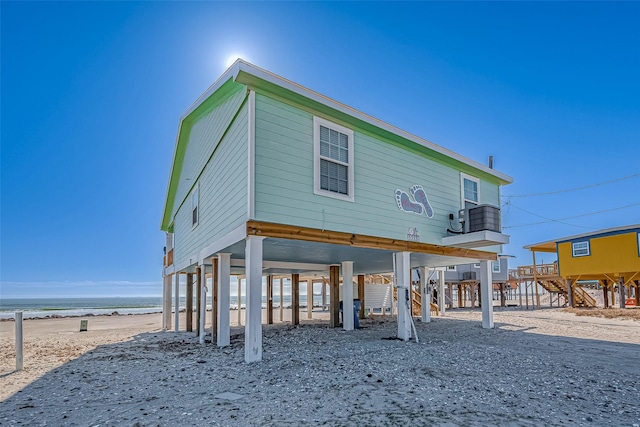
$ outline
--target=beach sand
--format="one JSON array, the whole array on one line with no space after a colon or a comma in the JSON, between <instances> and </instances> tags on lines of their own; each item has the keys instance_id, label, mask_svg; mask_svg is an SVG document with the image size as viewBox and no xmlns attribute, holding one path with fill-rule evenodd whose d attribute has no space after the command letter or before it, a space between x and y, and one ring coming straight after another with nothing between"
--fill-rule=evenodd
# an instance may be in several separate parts
<instances>
[{"instance_id":1,"label":"beach sand","mask_svg":"<svg viewBox=\"0 0 640 427\"><path fill-rule=\"evenodd\" d=\"M395 341L397 327L394 317L376 316L360 321L363 328L352 332L329 328L325 313L314 312L314 320L307 320L305 311L301 311L301 326L295 329L287 323L263 325L264 361L245 365L243 327L232 326L231 346L220 349L208 342L202 347L193 333L160 331L160 314L89 317L89 332L79 332L80 318L25 320L24 370L15 373L14 322L0 322L0 425L187 425L451 425L640 425L640 321L577 316L557 308L532 311L495 309L495 330L481 329L479 310L453 310L427 324L416 322L420 343ZM237 323L237 312L231 311L232 324Z\"/></svg>"}]
</instances>

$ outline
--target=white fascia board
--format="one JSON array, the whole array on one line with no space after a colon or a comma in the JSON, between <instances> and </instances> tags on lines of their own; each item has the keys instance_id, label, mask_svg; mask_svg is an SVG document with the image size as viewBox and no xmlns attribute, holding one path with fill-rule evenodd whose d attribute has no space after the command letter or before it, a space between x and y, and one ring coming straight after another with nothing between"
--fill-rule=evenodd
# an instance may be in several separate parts
<instances>
[{"instance_id":1,"label":"white fascia board","mask_svg":"<svg viewBox=\"0 0 640 427\"><path fill-rule=\"evenodd\" d=\"M241 60L238 60L234 65L225 75L233 71L234 81L240 71L244 72L276 85L358 119L392 133L430 149L446 156L452 158L495 177L508 183L513 183L513 178L436 144L375 118L353 108L311 90L254 65Z\"/></svg>"},{"instance_id":2,"label":"white fascia board","mask_svg":"<svg viewBox=\"0 0 640 427\"><path fill-rule=\"evenodd\" d=\"M244 223L224 236L202 249L199 253L198 258L199 260L203 260L210 257L219 252L240 241L244 240L247 236L246 231L246 224Z\"/></svg>"},{"instance_id":3,"label":"white fascia board","mask_svg":"<svg viewBox=\"0 0 640 427\"><path fill-rule=\"evenodd\" d=\"M507 244L509 243L509 235L487 230L456 235L442 238L442 245L448 246L468 248L473 248Z\"/></svg>"}]
</instances>

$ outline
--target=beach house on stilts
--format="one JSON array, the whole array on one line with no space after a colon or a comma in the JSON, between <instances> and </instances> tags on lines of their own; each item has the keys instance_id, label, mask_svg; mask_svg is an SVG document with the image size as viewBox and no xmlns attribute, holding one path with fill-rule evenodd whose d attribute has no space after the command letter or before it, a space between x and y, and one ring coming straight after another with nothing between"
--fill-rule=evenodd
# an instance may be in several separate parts
<instances>
[{"instance_id":1,"label":"beach house on stilts","mask_svg":"<svg viewBox=\"0 0 640 427\"><path fill-rule=\"evenodd\" d=\"M626 226L617 227L589 232L525 246L532 254L533 265L518 266L518 278L525 287L532 283L537 293L538 285L546 290L559 301L560 296L565 297L565 304L574 307L596 307L596 300L581 285L597 283L602 289L604 308L615 305L616 293L619 294L619 307L638 306L638 297L640 293L640 223ZM536 252L555 254L557 261L550 264L536 263Z\"/></svg>"},{"instance_id":2,"label":"beach house on stilts","mask_svg":"<svg viewBox=\"0 0 640 427\"><path fill-rule=\"evenodd\" d=\"M230 275L246 275L245 361L250 362L262 359L262 317L263 276L290 275L294 285L302 274L329 277L331 326L339 326L339 282L350 283L358 276L396 271L398 337L407 341L411 337L409 293L412 267L441 267L478 262L483 301L491 301L491 264L509 238L500 231L499 188L513 180L508 176L239 59L185 112L180 121L161 226L168 236L164 272L165 327L169 328L173 285L177 291L179 274L188 274L201 290L208 273L213 279L214 338L219 346L229 345ZM354 329L352 304L344 304L343 329ZM483 304L483 327L493 328L492 304ZM342 297L347 302L354 298L352 286L343 286ZM192 283L187 280L187 300Z\"/></svg>"}]
</instances>

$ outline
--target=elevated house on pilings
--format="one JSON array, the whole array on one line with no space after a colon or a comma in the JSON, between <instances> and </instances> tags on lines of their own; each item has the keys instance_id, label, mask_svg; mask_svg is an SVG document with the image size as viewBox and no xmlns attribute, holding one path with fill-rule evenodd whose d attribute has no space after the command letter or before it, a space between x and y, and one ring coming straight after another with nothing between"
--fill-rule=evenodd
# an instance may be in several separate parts
<instances>
[{"instance_id":1,"label":"elevated house on pilings","mask_svg":"<svg viewBox=\"0 0 640 427\"><path fill-rule=\"evenodd\" d=\"M179 284L179 275L187 274L187 306L194 295L201 295L207 275L212 278L214 338L219 346L229 345L230 275L246 276L245 361L250 362L262 359L261 312L264 276L291 275L295 312L296 286L300 276L329 278L331 326L339 326L339 285L372 274L395 271L395 281L403 300L411 285L410 268L423 268L480 262L480 283L488 299L491 291L491 264L509 238L499 230L499 187L513 181L510 177L239 59L185 112L180 121L161 226L167 234L167 264L164 268L164 327L170 328L172 283ZM407 340L411 334L409 304L398 304L398 337ZM354 329L353 304L344 304L343 329ZM462 209L464 231L453 236L447 231ZM483 312L483 326L489 328L494 324L490 305ZM352 286L343 286L343 299L349 301L355 297Z\"/></svg>"},{"instance_id":2,"label":"elevated house on pilings","mask_svg":"<svg viewBox=\"0 0 640 427\"><path fill-rule=\"evenodd\" d=\"M447 305L452 308L476 307L481 304L480 283L480 263L472 263L468 264L455 266L447 266L445 273L446 295ZM507 300L513 296L512 292L518 287L509 280L508 256L503 255L499 255L497 260L491 262L492 278L492 300L495 299L499 300L502 307L507 306Z\"/></svg>"},{"instance_id":3,"label":"elevated house on pilings","mask_svg":"<svg viewBox=\"0 0 640 427\"><path fill-rule=\"evenodd\" d=\"M580 285L585 282L598 282L602 289L605 308L615 304L616 293L618 293L620 307L637 304L640 287L640 224L607 229L571 236L526 246L532 253L533 265L518 267L518 278L521 282L538 284L554 295L565 297L566 304L573 306L595 307L597 302ZM552 264L536 264L536 252L555 253L558 260Z\"/></svg>"}]
</instances>

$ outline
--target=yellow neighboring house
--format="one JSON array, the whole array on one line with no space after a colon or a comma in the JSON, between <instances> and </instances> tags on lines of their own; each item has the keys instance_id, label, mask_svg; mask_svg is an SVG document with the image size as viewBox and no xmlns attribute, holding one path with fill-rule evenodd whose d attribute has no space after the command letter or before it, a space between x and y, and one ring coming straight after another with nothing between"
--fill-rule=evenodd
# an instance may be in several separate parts
<instances>
[{"instance_id":1,"label":"yellow neighboring house","mask_svg":"<svg viewBox=\"0 0 640 427\"><path fill-rule=\"evenodd\" d=\"M640 289L640 224L632 225L601 230L562 238L527 246L534 254L535 260L535 252L548 252L557 254L559 276L573 283L580 281L597 281L603 286L605 299L605 307L608 306L608 289L611 288L612 305L616 299L613 289L616 285L624 284L625 298L620 299L621 306L630 305L635 305Z\"/></svg>"}]
</instances>

